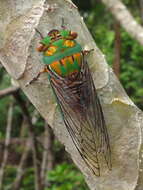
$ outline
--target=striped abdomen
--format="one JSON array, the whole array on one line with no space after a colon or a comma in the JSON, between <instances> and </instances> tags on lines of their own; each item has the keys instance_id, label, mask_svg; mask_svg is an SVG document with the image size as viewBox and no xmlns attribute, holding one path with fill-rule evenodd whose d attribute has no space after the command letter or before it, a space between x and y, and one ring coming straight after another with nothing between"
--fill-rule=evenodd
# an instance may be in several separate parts
<instances>
[{"instance_id":1,"label":"striped abdomen","mask_svg":"<svg viewBox=\"0 0 143 190\"><path fill-rule=\"evenodd\" d=\"M70 75L76 72L80 71L81 62L82 60L82 53L76 53L70 56L64 57L63 59L56 61L55 61L50 64L51 69L59 75L63 77L69 76Z\"/></svg>"}]
</instances>

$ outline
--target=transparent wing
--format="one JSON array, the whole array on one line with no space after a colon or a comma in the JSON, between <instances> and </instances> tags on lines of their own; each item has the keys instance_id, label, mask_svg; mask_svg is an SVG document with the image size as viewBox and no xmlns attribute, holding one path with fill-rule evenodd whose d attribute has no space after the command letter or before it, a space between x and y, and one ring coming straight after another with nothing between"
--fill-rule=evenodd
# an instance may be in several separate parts
<instances>
[{"instance_id":1,"label":"transparent wing","mask_svg":"<svg viewBox=\"0 0 143 190\"><path fill-rule=\"evenodd\" d=\"M82 157L88 166L93 172L95 175L100 176L99 154L103 155L105 159L109 169L111 168L111 155L109 139L105 122L100 102L97 96L96 90L87 63L83 60L80 72L77 74L73 74L73 76L68 78L63 78L56 75L51 71L49 72L50 78L50 82L52 87L58 103L60 107L63 118L68 131L76 147Z\"/></svg>"}]
</instances>

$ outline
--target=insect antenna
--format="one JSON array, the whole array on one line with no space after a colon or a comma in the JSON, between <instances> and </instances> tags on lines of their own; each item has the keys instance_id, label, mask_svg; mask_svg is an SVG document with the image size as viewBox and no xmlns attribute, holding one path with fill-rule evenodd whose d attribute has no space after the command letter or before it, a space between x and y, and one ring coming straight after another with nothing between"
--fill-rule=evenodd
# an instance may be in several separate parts
<instances>
[{"instance_id":1,"label":"insect antenna","mask_svg":"<svg viewBox=\"0 0 143 190\"><path fill-rule=\"evenodd\" d=\"M40 31L36 28L35 27L35 30L40 36L42 40L44 37Z\"/></svg>"},{"instance_id":2,"label":"insect antenna","mask_svg":"<svg viewBox=\"0 0 143 190\"><path fill-rule=\"evenodd\" d=\"M62 29L66 29L65 25L64 27L65 22L64 24L64 18L62 16L62 24L61 25Z\"/></svg>"}]
</instances>

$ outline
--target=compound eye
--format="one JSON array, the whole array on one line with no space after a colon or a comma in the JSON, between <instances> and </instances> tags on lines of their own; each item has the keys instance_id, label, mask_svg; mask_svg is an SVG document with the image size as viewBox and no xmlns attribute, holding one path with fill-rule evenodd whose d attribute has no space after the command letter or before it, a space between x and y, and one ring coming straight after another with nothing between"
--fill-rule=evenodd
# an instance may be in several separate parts
<instances>
[{"instance_id":1,"label":"compound eye","mask_svg":"<svg viewBox=\"0 0 143 190\"><path fill-rule=\"evenodd\" d=\"M77 38L78 34L76 32L72 32L71 30L70 35L73 39Z\"/></svg>"},{"instance_id":2,"label":"compound eye","mask_svg":"<svg viewBox=\"0 0 143 190\"><path fill-rule=\"evenodd\" d=\"M42 52L44 50L44 46L45 45L41 44L36 48L38 50L36 51Z\"/></svg>"}]
</instances>

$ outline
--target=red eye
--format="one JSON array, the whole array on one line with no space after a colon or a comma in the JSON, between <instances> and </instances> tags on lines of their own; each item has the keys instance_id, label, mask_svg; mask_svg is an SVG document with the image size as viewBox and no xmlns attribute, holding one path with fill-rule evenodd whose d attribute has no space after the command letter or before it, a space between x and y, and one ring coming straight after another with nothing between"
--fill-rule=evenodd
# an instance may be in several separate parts
<instances>
[{"instance_id":1,"label":"red eye","mask_svg":"<svg viewBox=\"0 0 143 190\"><path fill-rule=\"evenodd\" d=\"M36 51L42 52L44 50L44 46L45 45L41 44L36 48L38 50Z\"/></svg>"},{"instance_id":2,"label":"red eye","mask_svg":"<svg viewBox=\"0 0 143 190\"><path fill-rule=\"evenodd\" d=\"M73 32L71 31L70 35L72 38L73 39L77 38L78 34L75 32Z\"/></svg>"}]
</instances>

